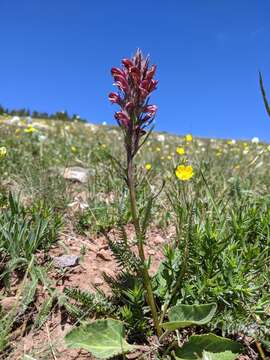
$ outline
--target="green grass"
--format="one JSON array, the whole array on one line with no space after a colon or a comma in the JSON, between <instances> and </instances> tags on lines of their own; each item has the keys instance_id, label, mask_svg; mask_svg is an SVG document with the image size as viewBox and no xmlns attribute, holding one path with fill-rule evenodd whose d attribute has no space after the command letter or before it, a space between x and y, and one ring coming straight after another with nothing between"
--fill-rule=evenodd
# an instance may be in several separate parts
<instances>
[{"instance_id":1,"label":"green grass","mask_svg":"<svg viewBox=\"0 0 270 360\"><path fill-rule=\"evenodd\" d=\"M269 341L270 274L269 270L270 250L270 189L270 148L268 144L239 141L194 138L192 142L186 142L185 137L164 134L164 139L154 132L149 141L137 157L138 210L143 214L149 193L159 192L165 180L165 186L156 200L152 211L151 226L165 230L171 226L176 228L176 236L165 249L165 261L155 278L156 284L155 292L161 301L177 282L181 279L180 290L172 302L195 303L218 302L218 313L209 327L228 335L238 332L250 333L265 344ZM16 271L31 278L27 271L29 264L39 251L46 251L57 239L61 222L63 227L70 223L78 234L94 235L116 227L121 213L121 221L128 224L131 220L127 193L118 170L108 152L121 161L124 153L121 144L121 132L115 127L90 125L79 122L65 122L50 120L36 120L33 124L45 124L44 128L32 133L25 132L26 125L4 125L5 118L0 118L0 146L6 146L7 156L0 158L0 253L2 274L0 294L2 298L8 295L9 288L7 279L13 276ZM58 169L70 166L80 166L89 169L89 179L87 184L74 184L64 179ZM192 164L195 176L188 182L182 182L175 177L174 169L181 163ZM85 210L73 211L74 194L85 193ZM136 321L132 319L127 305L123 304L122 317L133 326ZM11 334L20 322L17 317L11 321L2 316L7 323L8 330ZM175 149L180 146L185 149L185 155L178 155ZM151 171L144 168L147 163L152 165ZM141 306L141 295L137 303ZM13 199L8 195L12 191ZM20 200L14 203L17 196Z\"/></svg>"}]
</instances>

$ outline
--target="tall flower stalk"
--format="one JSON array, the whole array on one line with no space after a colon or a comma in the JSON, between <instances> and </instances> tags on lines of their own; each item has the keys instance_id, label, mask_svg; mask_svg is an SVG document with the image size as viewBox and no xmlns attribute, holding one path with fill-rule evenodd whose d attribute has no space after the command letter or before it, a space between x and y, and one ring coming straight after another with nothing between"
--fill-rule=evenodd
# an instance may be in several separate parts
<instances>
[{"instance_id":1,"label":"tall flower stalk","mask_svg":"<svg viewBox=\"0 0 270 360\"><path fill-rule=\"evenodd\" d=\"M149 61L149 57L144 57L141 51L139 49L131 59L123 59L121 68L112 67L111 72L114 79L114 84L118 90L109 94L109 99L112 103L120 106L120 111L115 112L115 117L124 134L124 144L126 152L126 158L125 179L129 190L130 200L131 212L136 234L138 251L141 262L141 273L147 296L147 301L151 311L154 324L158 337L162 333L159 322L158 315L145 256L144 247L145 235L141 228L137 206L134 163L134 159L138 151L145 142L152 129L151 126L154 120L157 109L156 105L149 104L150 94L156 89L158 81L153 78L157 69L155 65L150 66Z\"/></svg>"}]
</instances>

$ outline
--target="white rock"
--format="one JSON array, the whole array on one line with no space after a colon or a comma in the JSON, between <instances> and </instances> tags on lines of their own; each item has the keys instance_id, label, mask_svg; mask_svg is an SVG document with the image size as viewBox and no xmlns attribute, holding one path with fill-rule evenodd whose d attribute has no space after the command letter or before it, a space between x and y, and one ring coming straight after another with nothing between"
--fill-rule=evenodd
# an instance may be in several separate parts
<instances>
[{"instance_id":1,"label":"white rock","mask_svg":"<svg viewBox=\"0 0 270 360\"><path fill-rule=\"evenodd\" d=\"M64 171L63 177L68 180L81 182L82 183L87 183L89 176L89 170L81 167L69 167L70 168L66 168Z\"/></svg>"}]
</instances>

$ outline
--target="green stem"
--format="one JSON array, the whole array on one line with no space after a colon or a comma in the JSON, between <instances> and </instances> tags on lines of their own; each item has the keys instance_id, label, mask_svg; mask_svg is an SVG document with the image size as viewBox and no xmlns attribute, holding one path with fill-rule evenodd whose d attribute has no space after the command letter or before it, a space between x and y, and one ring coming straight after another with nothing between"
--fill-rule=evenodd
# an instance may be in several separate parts
<instances>
[{"instance_id":1,"label":"green stem","mask_svg":"<svg viewBox=\"0 0 270 360\"><path fill-rule=\"evenodd\" d=\"M133 165L132 158L128 156L127 167L127 181L129 189L131 208L131 212L136 234L137 240L137 244L139 255L142 265L142 274L144 285L147 295L147 300L149 307L150 307L155 328L158 336L161 336L162 332L159 322L154 296L151 284L151 280L148 271L147 266L145 261L145 257L143 241L144 241L143 235L141 231L140 226L137 207L135 187L133 175Z\"/></svg>"},{"instance_id":2,"label":"green stem","mask_svg":"<svg viewBox=\"0 0 270 360\"><path fill-rule=\"evenodd\" d=\"M189 226L188 237L186 238L185 243L183 258L183 262L179 276L176 283L171 292L171 295L167 302L164 305L161 313L160 320L160 325L163 321L165 316L168 309L170 305L177 293L182 284L183 279L185 275L187 267L187 263L189 251L189 247L191 230L192 212L190 213ZM185 191L185 187L183 190L183 195L185 204L188 210L189 210L189 206L187 200ZM178 224L177 229L177 234L181 233L180 232L180 227ZM180 236L177 237L180 238Z\"/></svg>"}]
</instances>

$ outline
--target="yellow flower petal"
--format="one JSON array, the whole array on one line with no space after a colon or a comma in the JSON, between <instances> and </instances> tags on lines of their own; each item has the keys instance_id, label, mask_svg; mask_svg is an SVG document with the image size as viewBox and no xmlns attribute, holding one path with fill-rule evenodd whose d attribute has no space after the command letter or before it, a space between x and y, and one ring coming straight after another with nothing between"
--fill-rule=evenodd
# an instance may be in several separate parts
<instances>
[{"instance_id":1,"label":"yellow flower petal","mask_svg":"<svg viewBox=\"0 0 270 360\"><path fill-rule=\"evenodd\" d=\"M178 147L177 146L176 151L179 155L184 155L185 153L185 149L182 147Z\"/></svg>"},{"instance_id":2,"label":"yellow flower petal","mask_svg":"<svg viewBox=\"0 0 270 360\"><path fill-rule=\"evenodd\" d=\"M186 136L185 134L185 138L186 142L191 142L193 140L193 136L191 134L187 134Z\"/></svg>"},{"instance_id":3,"label":"yellow flower petal","mask_svg":"<svg viewBox=\"0 0 270 360\"><path fill-rule=\"evenodd\" d=\"M186 165L180 165L176 168L175 173L176 177L181 180L184 181L186 181L192 178L194 174L192 166L190 165L184 166Z\"/></svg>"}]
</instances>

